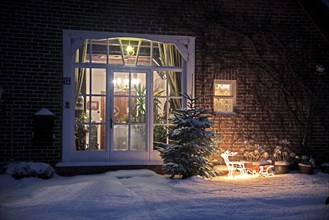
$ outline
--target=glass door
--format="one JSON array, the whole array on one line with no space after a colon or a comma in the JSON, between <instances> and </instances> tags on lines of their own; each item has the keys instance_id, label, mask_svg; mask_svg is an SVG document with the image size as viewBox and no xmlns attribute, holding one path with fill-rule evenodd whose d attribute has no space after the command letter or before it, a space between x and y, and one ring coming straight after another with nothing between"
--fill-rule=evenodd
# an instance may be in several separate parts
<instances>
[{"instance_id":1,"label":"glass door","mask_svg":"<svg viewBox=\"0 0 329 220\"><path fill-rule=\"evenodd\" d=\"M108 160L108 143L107 139L110 136L106 135L107 125L107 112L108 110L106 104L108 88L106 84L108 77L106 68L101 68L90 67L86 68L75 68L75 84L74 127L74 147L71 152L71 161L104 161Z\"/></svg>"},{"instance_id":2,"label":"glass door","mask_svg":"<svg viewBox=\"0 0 329 220\"><path fill-rule=\"evenodd\" d=\"M113 81L113 90L111 98L113 100L110 109L112 109L110 121L110 146L110 160L115 161L130 160L128 161L144 160L148 159L149 156L147 144L148 132L147 133L148 112L147 97L148 93L147 88L147 71L112 71L111 73Z\"/></svg>"}]
</instances>

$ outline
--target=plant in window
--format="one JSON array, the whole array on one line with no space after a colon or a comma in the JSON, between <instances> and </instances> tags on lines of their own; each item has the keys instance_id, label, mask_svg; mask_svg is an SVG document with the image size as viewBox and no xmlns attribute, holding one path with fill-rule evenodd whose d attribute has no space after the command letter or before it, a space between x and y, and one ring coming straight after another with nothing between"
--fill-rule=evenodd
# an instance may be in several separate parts
<instances>
[{"instance_id":1,"label":"plant in window","mask_svg":"<svg viewBox=\"0 0 329 220\"><path fill-rule=\"evenodd\" d=\"M214 135L212 131L208 130L210 128L211 124L206 115L207 110L202 108L198 109L195 106L197 98L195 99L187 95L183 95L188 101L188 109L174 110L173 126L169 127L169 131L168 136L171 141L171 144L161 143L156 143L161 156L164 162L163 170L173 178L176 175L181 175L183 179L191 176L198 175L208 178L218 175L212 169L212 164L208 158L217 152L217 148L213 145L212 140Z\"/></svg>"},{"instance_id":2,"label":"plant in window","mask_svg":"<svg viewBox=\"0 0 329 220\"><path fill-rule=\"evenodd\" d=\"M75 128L75 145L77 150L85 150L87 146L86 145L86 135L88 132L89 128L87 125L83 124L84 122L88 121L88 117L87 113L83 111L78 111L82 113L77 113L75 119L76 123Z\"/></svg>"},{"instance_id":3,"label":"plant in window","mask_svg":"<svg viewBox=\"0 0 329 220\"><path fill-rule=\"evenodd\" d=\"M135 101L133 111L131 116L134 122L145 122L146 108L146 98L145 100L146 94L146 87L142 85L139 83L138 85L134 85L134 88L137 94L136 103Z\"/></svg>"},{"instance_id":4,"label":"plant in window","mask_svg":"<svg viewBox=\"0 0 329 220\"><path fill-rule=\"evenodd\" d=\"M161 110L161 104L162 104L158 97L159 96L163 93L163 90L160 91L159 92L157 88L154 92L153 97L154 97L153 106L153 111L154 109L153 116L153 122L156 124L160 124L165 123L165 116L159 114L159 110ZM156 125L154 128L154 141L161 142L166 142L167 135L167 131L165 126L161 125Z\"/></svg>"}]
</instances>

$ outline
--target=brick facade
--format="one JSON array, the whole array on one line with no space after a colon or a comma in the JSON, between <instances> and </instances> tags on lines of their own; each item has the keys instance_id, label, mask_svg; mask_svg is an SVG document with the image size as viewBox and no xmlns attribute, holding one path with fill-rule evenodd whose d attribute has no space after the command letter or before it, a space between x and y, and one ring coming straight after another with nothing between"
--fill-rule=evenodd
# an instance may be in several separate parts
<instances>
[{"instance_id":1,"label":"brick facade","mask_svg":"<svg viewBox=\"0 0 329 220\"><path fill-rule=\"evenodd\" d=\"M245 140L253 139L260 144L274 145L278 139L289 139L298 151L303 137L300 121L308 118L308 104L307 93L298 91L300 87L296 85L301 80L309 85L313 93L317 92L318 80L325 82L320 96L318 109L312 120L312 136L308 150L323 162L329 154L329 136L328 75L314 75L313 67L318 63L329 65L329 43L308 17L296 0L280 0L271 2L262 0L244 1L225 0L221 1L176 1L172 0L162 1L133 1L129 0L119 1L37 1L6 1L1 2L1 64L0 85L4 90L1 97L0 138L0 161L17 160L29 160L55 163L61 160L62 118L62 78L63 74L62 53L62 33L64 29L73 30L191 36L196 36L196 65L195 90L197 95L203 93L204 97L198 105L212 109L212 84L214 79L226 79L237 80L237 116L215 116L213 130L217 130L224 136L222 147L241 148ZM44 106L55 114L55 139L53 146L35 146L32 141L33 123L33 114ZM288 95L297 94L296 99L285 99L282 94ZM289 103L290 108L286 107L285 103Z\"/></svg>"}]
</instances>

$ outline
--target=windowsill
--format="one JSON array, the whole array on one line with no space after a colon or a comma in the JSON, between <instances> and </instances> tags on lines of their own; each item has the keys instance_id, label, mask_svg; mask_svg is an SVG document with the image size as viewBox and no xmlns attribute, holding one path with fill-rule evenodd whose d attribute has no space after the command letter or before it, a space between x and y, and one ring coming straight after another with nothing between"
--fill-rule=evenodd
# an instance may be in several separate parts
<instances>
[{"instance_id":1,"label":"windowsill","mask_svg":"<svg viewBox=\"0 0 329 220\"><path fill-rule=\"evenodd\" d=\"M222 116L228 115L226 116L234 116L239 115L235 112L215 112L215 115L217 116L221 115Z\"/></svg>"}]
</instances>

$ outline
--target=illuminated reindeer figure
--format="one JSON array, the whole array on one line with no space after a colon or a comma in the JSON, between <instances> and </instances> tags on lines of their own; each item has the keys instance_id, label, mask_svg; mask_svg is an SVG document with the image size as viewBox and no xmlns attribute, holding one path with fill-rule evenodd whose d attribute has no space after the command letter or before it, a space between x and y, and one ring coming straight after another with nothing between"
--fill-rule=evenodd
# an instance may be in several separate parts
<instances>
[{"instance_id":1,"label":"illuminated reindeer figure","mask_svg":"<svg viewBox=\"0 0 329 220\"><path fill-rule=\"evenodd\" d=\"M238 153L236 152L232 152L228 150L225 151L225 152L221 154L222 159L223 158L228 169L228 176L233 177L233 176L232 172L236 170L240 171L240 175L248 174L247 173L247 171L244 166L244 162L236 161L231 161L229 160L229 156L234 156Z\"/></svg>"}]
</instances>

